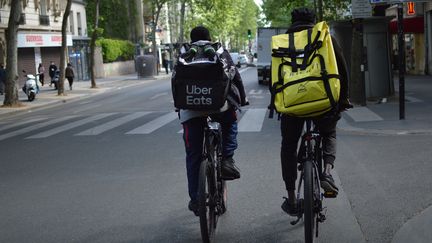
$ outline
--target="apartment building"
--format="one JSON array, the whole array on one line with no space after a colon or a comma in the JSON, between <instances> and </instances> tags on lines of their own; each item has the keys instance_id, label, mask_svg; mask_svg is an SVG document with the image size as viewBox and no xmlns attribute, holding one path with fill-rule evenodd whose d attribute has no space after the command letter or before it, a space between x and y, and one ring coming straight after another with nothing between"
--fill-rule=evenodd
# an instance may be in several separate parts
<instances>
[{"instance_id":1,"label":"apartment building","mask_svg":"<svg viewBox=\"0 0 432 243\"><path fill-rule=\"evenodd\" d=\"M60 62L61 44L62 39L61 28L64 12L67 0L28 0L22 2L22 10L19 29L17 34L18 40L18 70L25 70L31 73L36 73L37 67L41 63L47 68L52 60L58 67ZM87 32L85 9L84 0L73 0L70 16L69 27L67 37L67 44L69 51L69 56L74 59L68 60L76 64L75 68L83 69L81 64L87 65L87 46L81 43L86 40ZM0 61L5 63L6 59L6 44L5 31L7 28L10 11L10 6L8 1L0 1ZM81 79L86 75L79 75ZM83 49L85 55L82 54Z\"/></svg>"}]
</instances>

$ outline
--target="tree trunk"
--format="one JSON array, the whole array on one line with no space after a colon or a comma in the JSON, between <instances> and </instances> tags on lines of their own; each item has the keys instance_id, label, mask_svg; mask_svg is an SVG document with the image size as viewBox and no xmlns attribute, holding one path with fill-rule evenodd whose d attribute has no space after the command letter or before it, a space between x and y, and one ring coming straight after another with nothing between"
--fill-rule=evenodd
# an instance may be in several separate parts
<instances>
[{"instance_id":1,"label":"tree trunk","mask_svg":"<svg viewBox=\"0 0 432 243\"><path fill-rule=\"evenodd\" d=\"M153 8L155 12L154 17L152 32L152 48L155 62L156 75L158 75L159 71L158 64L159 66L159 61L157 48L156 37L156 30L159 17L161 9L163 5L164 4L158 4L157 2L155 7Z\"/></svg>"},{"instance_id":2,"label":"tree trunk","mask_svg":"<svg viewBox=\"0 0 432 243\"><path fill-rule=\"evenodd\" d=\"M7 57L6 61L7 65L6 70L7 76L6 74L5 93L4 106L15 106L19 105L17 83L18 79L17 54L17 33L19 25L19 22L22 10L21 5L21 1L12 1L11 8L8 25L8 29L6 30L7 48Z\"/></svg>"},{"instance_id":3,"label":"tree trunk","mask_svg":"<svg viewBox=\"0 0 432 243\"><path fill-rule=\"evenodd\" d=\"M66 8L64 12L62 24L62 42L60 60L60 76L58 88L58 95L64 95L64 89L65 71L65 67L67 51L67 34L68 20L70 12L72 0L67 0L67 3Z\"/></svg>"},{"instance_id":4,"label":"tree trunk","mask_svg":"<svg viewBox=\"0 0 432 243\"><path fill-rule=\"evenodd\" d=\"M96 73L95 60L95 49L98 29L99 17L99 6L100 0L96 0L95 8L96 6L95 15L95 19L93 31L90 45L91 53L91 65L90 69L91 77L91 88L97 88L95 77Z\"/></svg>"},{"instance_id":5,"label":"tree trunk","mask_svg":"<svg viewBox=\"0 0 432 243\"><path fill-rule=\"evenodd\" d=\"M322 21L323 19L323 0L318 0L318 11L317 18L318 16L318 21Z\"/></svg>"},{"instance_id":6,"label":"tree trunk","mask_svg":"<svg viewBox=\"0 0 432 243\"><path fill-rule=\"evenodd\" d=\"M185 10L186 0L182 0L181 2L180 17L180 28L179 39L178 41L181 45L184 41L184 34L185 16Z\"/></svg>"}]
</instances>

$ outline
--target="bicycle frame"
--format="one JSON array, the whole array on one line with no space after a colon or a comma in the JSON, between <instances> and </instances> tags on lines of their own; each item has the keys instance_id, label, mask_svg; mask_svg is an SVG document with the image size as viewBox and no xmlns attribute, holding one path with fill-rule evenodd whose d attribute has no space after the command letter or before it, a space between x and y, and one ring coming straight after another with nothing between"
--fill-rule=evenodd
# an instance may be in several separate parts
<instances>
[{"instance_id":1,"label":"bicycle frame","mask_svg":"<svg viewBox=\"0 0 432 243\"><path fill-rule=\"evenodd\" d=\"M320 178L322 175L323 169L321 139L319 131L312 126L312 120L306 120L306 127L301 138L301 142L298 155L299 169L301 172L297 190L298 205L300 205L301 214L298 216L297 220L291 222L292 225L297 224L304 214L306 209L304 205L304 200L301 196L302 186L305 181L305 166L311 166L312 172L311 177L313 187L312 190L313 203L308 205L312 207L312 212L314 216L315 232L317 238L318 234L318 223L325 221L325 216L321 213L323 209L322 205L323 195L321 192ZM306 163L310 163L312 165L306 165ZM307 230L305 227L305 237Z\"/></svg>"},{"instance_id":2,"label":"bicycle frame","mask_svg":"<svg viewBox=\"0 0 432 243\"><path fill-rule=\"evenodd\" d=\"M216 122L212 122L210 118L207 119L207 124L204 129L203 152L203 160L200 169L199 189L200 213L200 225L203 242L213 242L216 227L218 221L218 217L224 213L226 209L225 198L226 200L226 192L225 183L221 178L222 143L222 133L220 124ZM206 185L208 190L205 190Z\"/></svg>"}]
</instances>

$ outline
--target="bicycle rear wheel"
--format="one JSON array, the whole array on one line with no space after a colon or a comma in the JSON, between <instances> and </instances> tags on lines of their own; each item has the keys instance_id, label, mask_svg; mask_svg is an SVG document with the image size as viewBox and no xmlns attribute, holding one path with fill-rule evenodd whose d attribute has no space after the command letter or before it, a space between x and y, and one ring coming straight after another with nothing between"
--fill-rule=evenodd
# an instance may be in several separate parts
<instances>
[{"instance_id":1,"label":"bicycle rear wheel","mask_svg":"<svg viewBox=\"0 0 432 243\"><path fill-rule=\"evenodd\" d=\"M211 164L208 160L204 160L201 164L200 169L198 190L199 204L199 213L201 234L203 242L208 243L213 242L215 233L216 223L216 203L214 202L216 190L216 182L214 172L211 168Z\"/></svg>"},{"instance_id":2,"label":"bicycle rear wheel","mask_svg":"<svg viewBox=\"0 0 432 243\"><path fill-rule=\"evenodd\" d=\"M312 243L314 240L315 225L317 217L317 214L315 209L314 186L314 173L313 166L311 161L305 161L304 166L304 223L305 243Z\"/></svg>"}]
</instances>

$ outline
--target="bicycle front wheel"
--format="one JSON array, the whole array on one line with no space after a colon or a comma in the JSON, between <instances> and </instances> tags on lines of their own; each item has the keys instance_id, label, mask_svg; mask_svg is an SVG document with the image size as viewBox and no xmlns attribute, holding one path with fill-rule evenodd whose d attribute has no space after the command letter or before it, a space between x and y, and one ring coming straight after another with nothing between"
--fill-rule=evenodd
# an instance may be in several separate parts
<instances>
[{"instance_id":1,"label":"bicycle front wheel","mask_svg":"<svg viewBox=\"0 0 432 243\"><path fill-rule=\"evenodd\" d=\"M314 240L314 234L315 228L314 228L317 216L315 208L314 187L314 173L313 166L311 161L306 161L304 164L304 223L305 243L312 243Z\"/></svg>"},{"instance_id":2,"label":"bicycle front wheel","mask_svg":"<svg viewBox=\"0 0 432 243\"><path fill-rule=\"evenodd\" d=\"M216 203L214 202L216 190L216 182L214 172L211 168L210 162L206 160L202 162L200 168L198 189L199 205L199 213L201 234L203 242L208 243L213 242L215 233L216 223Z\"/></svg>"}]
</instances>

